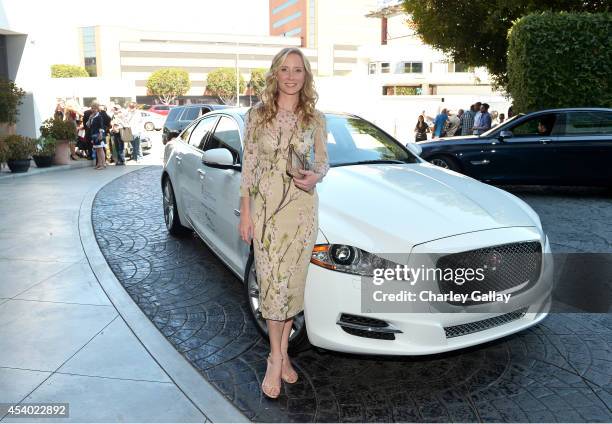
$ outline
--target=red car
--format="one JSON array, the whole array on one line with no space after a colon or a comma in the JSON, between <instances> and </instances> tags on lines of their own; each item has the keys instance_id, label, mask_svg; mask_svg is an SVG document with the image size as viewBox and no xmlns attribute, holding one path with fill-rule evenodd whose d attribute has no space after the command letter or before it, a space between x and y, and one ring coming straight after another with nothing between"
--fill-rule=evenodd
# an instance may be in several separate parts
<instances>
[{"instance_id":1,"label":"red car","mask_svg":"<svg viewBox=\"0 0 612 424\"><path fill-rule=\"evenodd\" d=\"M149 112L156 113L162 115L168 115L170 109L175 106L167 105L153 105L146 111Z\"/></svg>"}]
</instances>

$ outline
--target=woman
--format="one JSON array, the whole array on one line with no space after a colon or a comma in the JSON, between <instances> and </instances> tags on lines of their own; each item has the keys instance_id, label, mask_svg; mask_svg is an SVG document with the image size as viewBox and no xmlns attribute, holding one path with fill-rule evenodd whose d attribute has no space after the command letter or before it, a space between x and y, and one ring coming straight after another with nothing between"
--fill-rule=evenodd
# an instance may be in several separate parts
<instances>
[{"instance_id":1,"label":"woman","mask_svg":"<svg viewBox=\"0 0 612 424\"><path fill-rule=\"evenodd\" d=\"M303 310L303 297L309 262L318 231L318 197L314 186L323 179L329 168L326 145L327 132L324 115L315 109L317 95L309 62L298 48L285 48L276 55L266 76L266 86L262 95L262 101L249 110L245 118L245 148L242 171L239 231L243 240L248 244L252 243L259 287L260 313L267 321L271 351L267 358L267 369L262 385L262 392L271 399L280 396L281 379L287 383L295 383L299 377L290 362L287 351L293 317ZM290 176L287 168L290 146L309 159L314 149L314 163L309 165L309 170L300 169L296 177Z\"/></svg>"},{"instance_id":2,"label":"woman","mask_svg":"<svg viewBox=\"0 0 612 424\"><path fill-rule=\"evenodd\" d=\"M416 134L415 137L415 142L424 141L428 140L427 139L427 132L430 132L430 129L427 123L425 122L424 115L420 114L422 115L419 115L417 123L414 130Z\"/></svg>"},{"instance_id":3,"label":"woman","mask_svg":"<svg viewBox=\"0 0 612 424\"><path fill-rule=\"evenodd\" d=\"M106 125L103 116L100 112L98 104L94 102L91 106L92 112L88 122L88 126L91 131L91 137L93 146L95 150L96 160L96 164L95 169L98 170L106 168L105 159L105 136L106 132L105 129Z\"/></svg>"}]
</instances>

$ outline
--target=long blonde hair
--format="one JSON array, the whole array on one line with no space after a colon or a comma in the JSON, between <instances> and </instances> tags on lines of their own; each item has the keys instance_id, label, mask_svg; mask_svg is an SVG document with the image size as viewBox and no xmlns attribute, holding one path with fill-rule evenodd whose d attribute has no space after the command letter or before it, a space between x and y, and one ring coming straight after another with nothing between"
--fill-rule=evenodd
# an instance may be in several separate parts
<instances>
[{"instance_id":1,"label":"long blonde hair","mask_svg":"<svg viewBox=\"0 0 612 424\"><path fill-rule=\"evenodd\" d=\"M261 96L261 103L258 108L261 121L265 124L270 123L275 117L278 111L277 100L279 96L278 82L276 76L279 69L285 61L288 55L292 54L296 54L300 56L304 64L305 74L304 84L300 92L296 112L299 118L304 125L308 125L314 118L315 114L315 105L318 99L318 95L315 89L313 75L309 61L299 48L293 47L288 47L282 49L273 59L270 68L265 76L266 84Z\"/></svg>"}]
</instances>

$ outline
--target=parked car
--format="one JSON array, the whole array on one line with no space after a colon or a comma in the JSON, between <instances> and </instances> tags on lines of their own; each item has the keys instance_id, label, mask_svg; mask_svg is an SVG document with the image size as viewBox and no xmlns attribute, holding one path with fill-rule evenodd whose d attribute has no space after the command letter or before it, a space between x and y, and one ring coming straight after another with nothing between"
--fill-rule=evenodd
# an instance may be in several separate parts
<instances>
[{"instance_id":1,"label":"parked car","mask_svg":"<svg viewBox=\"0 0 612 424\"><path fill-rule=\"evenodd\" d=\"M166 116L154 113L150 113L146 111L140 111L143 122L143 126L146 131L160 130L163 128L166 118Z\"/></svg>"},{"instance_id":2,"label":"parked car","mask_svg":"<svg viewBox=\"0 0 612 424\"><path fill-rule=\"evenodd\" d=\"M479 136L454 137L420 143L423 158L441 167L453 170L483 181L498 184L597 185L612 187L612 109L596 108L574 108L545 110L517 116Z\"/></svg>"},{"instance_id":3,"label":"parked car","mask_svg":"<svg viewBox=\"0 0 612 424\"><path fill-rule=\"evenodd\" d=\"M192 104L174 107L170 112L163 127L162 138L163 143L165 144L170 140L178 135L190 123L194 120L210 111L224 109L230 107L225 105L211 104Z\"/></svg>"},{"instance_id":4,"label":"parked car","mask_svg":"<svg viewBox=\"0 0 612 424\"><path fill-rule=\"evenodd\" d=\"M167 116L168 115L170 110L176 106L170 105L153 105L147 109L147 112L150 112L165 116Z\"/></svg>"},{"instance_id":5,"label":"parked car","mask_svg":"<svg viewBox=\"0 0 612 424\"><path fill-rule=\"evenodd\" d=\"M365 354L420 355L453 350L490 341L531 327L545 318L550 306L553 264L549 254L550 246L537 214L524 202L508 192L428 163L417 156L418 146L407 148L376 126L354 115L326 114L330 170L317 189L319 197L319 230L308 273L304 299L304 313L296 316L290 338L290 347L295 349L309 341L312 345L333 350ZM259 311L259 291L252 249L241 240L238 232L241 170L245 107L210 112L188 125L174 141L166 145L161 180L164 218L168 230L173 236L193 229L243 283L252 318L263 335L268 331ZM434 252L442 258L465 259L497 264L495 278L489 277L481 284L460 286L467 291L493 289L503 280L506 293L513 293L507 314L488 312L480 304L449 313L416 313L409 304L402 313L362 312L362 275L371 275L375 263L385 262L385 252L398 252L404 265ZM523 250L513 270L499 264ZM432 290L447 290L440 281Z\"/></svg>"}]
</instances>

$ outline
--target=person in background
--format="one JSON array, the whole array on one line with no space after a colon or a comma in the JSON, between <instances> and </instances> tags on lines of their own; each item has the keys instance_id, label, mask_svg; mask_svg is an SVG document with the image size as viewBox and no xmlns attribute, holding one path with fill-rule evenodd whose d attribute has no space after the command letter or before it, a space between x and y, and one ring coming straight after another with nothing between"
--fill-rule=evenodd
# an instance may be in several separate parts
<instances>
[{"instance_id":1,"label":"person in background","mask_svg":"<svg viewBox=\"0 0 612 424\"><path fill-rule=\"evenodd\" d=\"M83 114L83 126L85 131L84 140L86 145L87 157L90 160L94 160L93 156L94 152L91 132L91 128L89 127L90 119L92 115L98 112L99 105L97 101L93 101L90 105L90 109L86 110Z\"/></svg>"},{"instance_id":2,"label":"person in background","mask_svg":"<svg viewBox=\"0 0 612 424\"><path fill-rule=\"evenodd\" d=\"M502 124L505 120L505 114L503 113L502 112L499 116L499 124Z\"/></svg>"},{"instance_id":3,"label":"person in background","mask_svg":"<svg viewBox=\"0 0 612 424\"><path fill-rule=\"evenodd\" d=\"M449 111L448 118L445 128L446 136L449 137L453 137L457 131L460 125L460 119L457 114L451 113Z\"/></svg>"},{"instance_id":4,"label":"person in background","mask_svg":"<svg viewBox=\"0 0 612 424\"><path fill-rule=\"evenodd\" d=\"M112 162L111 145L111 139L110 135L111 123L112 118L108 115L107 110L105 105L100 105L99 108L104 124L105 136L105 151L106 161Z\"/></svg>"},{"instance_id":5,"label":"person in background","mask_svg":"<svg viewBox=\"0 0 612 424\"><path fill-rule=\"evenodd\" d=\"M445 126L448 119L448 112L446 108L443 108L440 113L436 116L434 124L433 137L438 138L445 136Z\"/></svg>"},{"instance_id":6,"label":"person in background","mask_svg":"<svg viewBox=\"0 0 612 424\"><path fill-rule=\"evenodd\" d=\"M116 153L116 166L120 166L125 165L125 146L124 142L121 137L121 129L124 128L125 122L124 123L125 117L123 111L119 105L114 105L114 111L111 123L111 134L113 146Z\"/></svg>"},{"instance_id":7,"label":"person in background","mask_svg":"<svg viewBox=\"0 0 612 424\"><path fill-rule=\"evenodd\" d=\"M64 120L64 110L65 106L64 101L61 101L57 103L54 113L54 119L63 120Z\"/></svg>"},{"instance_id":8,"label":"person in background","mask_svg":"<svg viewBox=\"0 0 612 424\"><path fill-rule=\"evenodd\" d=\"M96 160L95 170L100 170L106 168L104 151L105 147L105 142L106 130L105 121L103 116L99 110L99 104L92 104L92 113L89 118L88 123L88 127L90 128L93 146L95 150Z\"/></svg>"},{"instance_id":9,"label":"person in background","mask_svg":"<svg viewBox=\"0 0 612 424\"><path fill-rule=\"evenodd\" d=\"M425 122L425 118L423 114L419 115L417 123L414 130L415 132L415 142L424 141L428 140L427 139L427 133L431 131L430 130L429 125Z\"/></svg>"},{"instance_id":10,"label":"person in background","mask_svg":"<svg viewBox=\"0 0 612 424\"><path fill-rule=\"evenodd\" d=\"M459 109L457 113L457 117L458 117L460 122L459 125L459 126L455 134L456 135L461 135L462 129L462 122L461 120L464 113L464 109Z\"/></svg>"},{"instance_id":11,"label":"person in background","mask_svg":"<svg viewBox=\"0 0 612 424\"><path fill-rule=\"evenodd\" d=\"M488 103L482 103L480 110L480 116L477 123L475 118L474 131L473 135L479 135L487 131L491 128L492 121L491 116L488 111L489 107Z\"/></svg>"},{"instance_id":12,"label":"person in background","mask_svg":"<svg viewBox=\"0 0 612 424\"><path fill-rule=\"evenodd\" d=\"M499 116L498 112L494 110L490 112L491 118L491 123L492 127L496 126L500 123L499 122L498 116Z\"/></svg>"},{"instance_id":13,"label":"person in background","mask_svg":"<svg viewBox=\"0 0 612 424\"><path fill-rule=\"evenodd\" d=\"M508 119L513 117L514 116L513 105L511 105L508 110L507 115Z\"/></svg>"},{"instance_id":14,"label":"person in background","mask_svg":"<svg viewBox=\"0 0 612 424\"><path fill-rule=\"evenodd\" d=\"M140 150L140 139L143 128L142 117L140 111L136 107L136 103L131 101L128 105L128 110L125 118L126 126L130 128L132 133L132 139L131 143L132 147L132 155L131 160L137 163L142 158L142 154Z\"/></svg>"},{"instance_id":15,"label":"person in background","mask_svg":"<svg viewBox=\"0 0 612 424\"><path fill-rule=\"evenodd\" d=\"M467 111L465 111L461 117L461 136L471 135L473 130L475 111L475 106L473 103Z\"/></svg>"}]
</instances>

